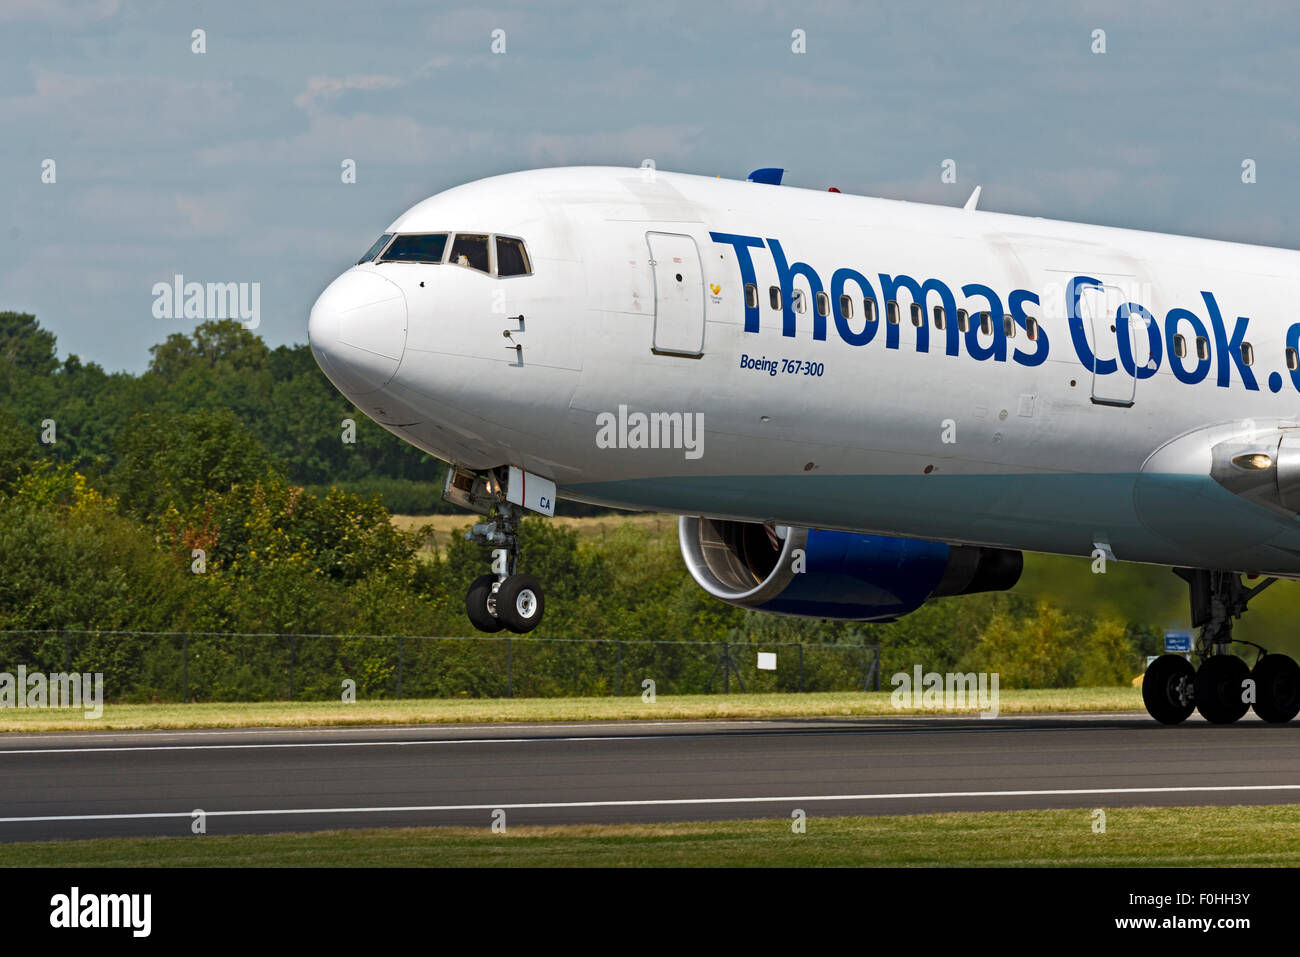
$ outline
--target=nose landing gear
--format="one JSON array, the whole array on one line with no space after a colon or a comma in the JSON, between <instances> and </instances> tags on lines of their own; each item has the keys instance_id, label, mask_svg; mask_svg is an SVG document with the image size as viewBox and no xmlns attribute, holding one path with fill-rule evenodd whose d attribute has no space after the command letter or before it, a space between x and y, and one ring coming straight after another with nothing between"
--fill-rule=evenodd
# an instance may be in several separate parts
<instances>
[{"instance_id":1,"label":"nose landing gear","mask_svg":"<svg viewBox=\"0 0 1300 957\"><path fill-rule=\"evenodd\" d=\"M1162 655L1152 662L1143 679L1143 700L1150 715L1163 724L1178 724L1196 710L1210 723L1226 724L1238 721L1252 706L1259 718L1271 723L1285 723L1300 713L1300 666L1289 656L1269 653L1260 646L1232 638L1233 621L1244 613L1250 600L1278 580L1270 577L1254 587L1246 587L1238 574L1200 569L1177 568L1173 571L1189 583L1193 626L1203 628L1195 650L1202 663L1198 669L1180 655ZM1260 651L1253 669L1227 649L1234 641L1255 647Z\"/></svg>"},{"instance_id":2,"label":"nose landing gear","mask_svg":"<svg viewBox=\"0 0 1300 957\"><path fill-rule=\"evenodd\" d=\"M544 597L539 583L534 576L523 574L509 575L500 585L496 599L496 614L509 630L516 633L527 633L540 623L544 608Z\"/></svg>"},{"instance_id":3,"label":"nose landing gear","mask_svg":"<svg viewBox=\"0 0 1300 957\"><path fill-rule=\"evenodd\" d=\"M475 524L466 539L493 549L492 572L475 578L466 595L466 611L472 625L480 631L492 633L505 629L520 634L533 630L541 621L545 605L544 596L539 582L534 576L516 573L519 551L519 528L524 509L505 501L496 504L489 516L492 521Z\"/></svg>"},{"instance_id":4,"label":"nose landing gear","mask_svg":"<svg viewBox=\"0 0 1300 957\"><path fill-rule=\"evenodd\" d=\"M543 616L545 601L540 584L534 576L518 573L520 527L526 507L547 516L554 516L555 490L554 482L511 465L485 470L471 470L454 466L448 470L443 496L446 501L485 516L488 520L475 524L466 536L467 540L493 550L491 572L477 577L469 587L466 597L466 612L471 623L478 631L493 633L506 629L515 633L526 633L537 627Z\"/></svg>"}]
</instances>

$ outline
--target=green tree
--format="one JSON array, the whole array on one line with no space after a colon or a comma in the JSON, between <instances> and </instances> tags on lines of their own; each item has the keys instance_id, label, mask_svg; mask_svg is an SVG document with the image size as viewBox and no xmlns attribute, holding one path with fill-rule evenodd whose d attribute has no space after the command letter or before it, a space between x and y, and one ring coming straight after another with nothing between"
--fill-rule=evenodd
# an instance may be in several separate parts
<instances>
[{"instance_id":1,"label":"green tree","mask_svg":"<svg viewBox=\"0 0 1300 957\"><path fill-rule=\"evenodd\" d=\"M0 497L0 628L89 628L164 629L182 613L184 587L175 565L156 546L151 535L121 516L78 475L66 466L45 464L25 474L13 494Z\"/></svg>"},{"instance_id":2,"label":"green tree","mask_svg":"<svg viewBox=\"0 0 1300 957\"><path fill-rule=\"evenodd\" d=\"M53 333L40 328L35 316L31 314L6 311L0 313L0 365L38 375L51 375L58 366L56 339Z\"/></svg>"},{"instance_id":3,"label":"green tree","mask_svg":"<svg viewBox=\"0 0 1300 957\"><path fill-rule=\"evenodd\" d=\"M35 432L24 425L17 415L8 408L0 407L0 495L13 490L20 476L30 469L39 457L38 445Z\"/></svg>"},{"instance_id":4,"label":"green tree","mask_svg":"<svg viewBox=\"0 0 1300 957\"><path fill-rule=\"evenodd\" d=\"M230 410L207 410L170 416L157 413L140 413L128 423L119 440L120 461L113 475L113 485L126 511L141 518L157 517L170 506L184 511L200 501L207 492L224 492L240 484L249 485L280 475L280 470L246 426Z\"/></svg>"}]
</instances>

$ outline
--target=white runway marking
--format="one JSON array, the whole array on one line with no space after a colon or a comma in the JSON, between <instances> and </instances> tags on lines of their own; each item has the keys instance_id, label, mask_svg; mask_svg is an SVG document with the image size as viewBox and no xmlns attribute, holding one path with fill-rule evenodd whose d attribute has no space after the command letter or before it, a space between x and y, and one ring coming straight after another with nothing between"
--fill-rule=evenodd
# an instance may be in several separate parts
<instances>
[{"instance_id":1,"label":"white runway marking","mask_svg":"<svg viewBox=\"0 0 1300 957\"><path fill-rule=\"evenodd\" d=\"M1300 790L1300 784L1270 785L1186 786L1070 789L885 793L869 794L780 796L592 801L380 807L267 809L204 811L205 817L285 816L289 815L435 812L626 807L833 802L933 799L1124 795L1183 793L1220 793ZM0 818L0 824L17 823L193 818L194 811L9 817Z\"/></svg>"},{"instance_id":2,"label":"white runway marking","mask_svg":"<svg viewBox=\"0 0 1300 957\"><path fill-rule=\"evenodd\" d=\"M259 727L216 729L199 728L108 731L23 732L11 731L0 733L0 742L11 736L45 739L85 739L124 740L152 738L247 736L278 734L308 735L315 734L364 733L368 731L412 731L441 729L463 731L488 730L496 731L527 730L580 730L584 728L624 728L677 727L695 725L718 727L760 726L778 721L805 720L797 718L746 719L686 719L642 720L627 722L572 722L541 724L525 722L477 724L449 722L395 725L382 724L364 725L343 725L320 727ZM815 716L814 720L821 718L837 716ZM1106 714L1126 714L1121 711ZM931 716L914 716L923 719Z\"/></svg>"},{"instance_id":3,"label":"white runway marking","mask_svg":"<svg viewBox=\"0 0 1300 957\"><path fill-rule=\"evenodd\" d=\"M527 722L449 723L342 725L319 727L264 727L209 729L203 728L96 731L27 732L15 731L0 732L0 743L11 737L46 740L133 740L157 738L242 736L364 733L368 731L386 731L453 730L462 732L528 730L563 730L678 727L730 728L745 727L762 727L774 724L796 725L828 720L845 723L867 721L903 721L920 724L935 724L961 719L951 714L878 715L822 715L740 719L721 718L709 719L686 718L626 721L586 721L539 724ZM1111 712L1071 712L1005 713L998 720L1061 720L1082 721L1137 717L1146 718L1144 711L1115 711ZM1000 728L982 728L987 731L1004 730ZM898 730L934 730L927 728Z\"/></svg>"},{"instance_id":4,"label":"white runway marking","mask_svg":"<svg viewBox=\"0 0 1300 957\"><path fill-rule=\"evenodd\" d=\"M558 736L434 739L359 741L294 742L223 744L149 745L44 748L19 748L0 750L0 756L168 751L243 750L318 748L441 746L446 745L582 742L616 742L742 736L750 737L830 735L938 734L961 733L1029 733L1136 730L1101 726L1057 727L989 727L972 721L970 727L857 729L787 729L767 731L709 731L680 734Z\"/></svg>"},{"instance_id":5,"label":"white runway marking","mask_svg":"<svg viewBox=\"0 0 1300 957\"><path fill-rule=\"evenodd\" d=\"M649 736L615 737L515 738L475 739L366 741L346 742L297 742L195 745L166 745L87 747L39 749L22 749L0 750L0 756L9 755L100 753L225 750L253 750L309 748L384 747L402 747L422 745L455 745L481 743L515 743L535 741L638 740Z\"/></svg>"}]
</instances>

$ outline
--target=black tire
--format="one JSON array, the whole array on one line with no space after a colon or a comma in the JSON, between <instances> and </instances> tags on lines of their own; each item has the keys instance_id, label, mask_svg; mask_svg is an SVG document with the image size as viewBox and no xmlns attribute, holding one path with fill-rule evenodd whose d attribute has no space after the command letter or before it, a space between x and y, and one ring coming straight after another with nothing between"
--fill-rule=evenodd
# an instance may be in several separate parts
<instances>
[{"instance_id":1,"label":"black tire","mask_svg":"<svg viewBox=\"0 0 1300 957\"><path fill-rule=\"evenodd\" d=\"M1162 655L1153 661L1144 675L1142 689L1144 703L1150 715L1161 723L1171 725L1183 722L1194 711L1193 694L1195 670L1188 660L1179 655Z\"/></svg>"},{"instance_id":2,"label":"black tire","mask_svg":"<svg viewBox=\"0 0 1300 957\"><path fill-rule=\"evenodd\" d=\"M498 581L497 576L490 574L484 574L473 581L466 595L466 613L474 628L482 632L491 633L499 632L505 625L500 619L492 614L487 603L492 594L492 587Z\"/></svg>"},{"instance_id":3,"label":"black tire","mask_svg":"<svg viewBox=\"0 0 1300 957\"><path fill-rule=\"evenodd\" d=\"M518 574L507 577L498 590L496 598L497 617L512 632L521 634L533 630L541 621L544 611L544 599L538 579L530 575Z\"/></svg>"},{"instance_id":4,"label":"black tire","mask_svg":"<svg viewBox=\"0 0 1300 957\"><path fill-rule=\"evenodd\" d=\"M1208 657L1196 672L1195 685L1196 708L1207 721L1217 724L1229 724L1238 720L1249 710L1250 704L1242 700L1245 682L1251 678L1250 669L1242 659L1230 654L1221 654Z\"/></svg>"},{"instance_id":5,"label":"black tire","mask_svg":"<svg viewBox=\"0 0 1300 957\"><path fill-rule=\"evenodd\" d=\"M1251 673L1255 683L1256 700L1253 707L1257 715L1266 722L1283 723L1292 720L1300 711L1300 666L1289 656L1277 654L1267 654L1257 662Z\"/></svg>"}]
</instances>

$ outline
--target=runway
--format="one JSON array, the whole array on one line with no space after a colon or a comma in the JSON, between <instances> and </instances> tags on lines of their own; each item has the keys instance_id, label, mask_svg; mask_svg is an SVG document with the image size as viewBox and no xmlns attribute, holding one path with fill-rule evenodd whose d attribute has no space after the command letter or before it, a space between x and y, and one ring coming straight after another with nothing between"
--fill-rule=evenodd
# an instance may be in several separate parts
<instances>
[{"instance_id":1,"label":"runway","mask_svg":"<svg viewBox=\"0 0 1300 957\"><path fill-rule=\"evenodd\" d=\"M499 809L510 825L632 822L787 817L798 807L809 816L1042 808L1300 803L1300 725L1269 726L1251 716L1234 726L1211 726L1196 718L1178 727L1161 727L1143 713L1095 715L791 719L699 722L673 721L81 733L0 734L0 842L115 836L189 835L196 810L203 811L207 834L430 825L488 826Z\"/></svg>"}]
</instances>

